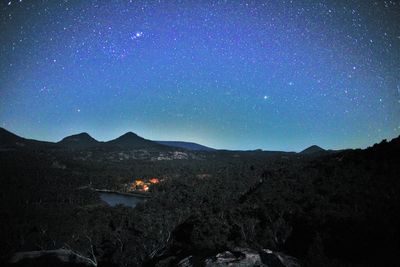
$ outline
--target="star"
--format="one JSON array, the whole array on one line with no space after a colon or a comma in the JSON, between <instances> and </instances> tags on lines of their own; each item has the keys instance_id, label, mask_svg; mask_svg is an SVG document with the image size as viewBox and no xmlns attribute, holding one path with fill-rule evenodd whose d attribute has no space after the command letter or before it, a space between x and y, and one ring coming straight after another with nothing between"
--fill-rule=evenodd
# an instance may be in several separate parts
<instances>
[{"instance_id":1,"label":"star","mask_svg":"<svg viewBox=\"0 0 400 267\"><path fill-rule=\"evenodd\" d=\"M254 146L266 146L265 138L245 138L238 134L241 130L240 125L247 125L248 133L254 136L279 124L283 125L270 140L275 140L276 148L294 148L305 142L301 134L295 137L284 134L298 131L300 126L323 123L325 127L312 127L312 134L319 140L327 140L327 146L341 148L348 145L360 147L372 144L378 122L386 122L380 126L385 133L399 125L400 109L400 81L397 77L400 63L394 55L399 47L400 35L392 13L376 1L360 4L355 1L338 4L317 4L323 1L253 1L236 5L225 1L201 1L195 6L185 1L113 1L112 5L99 1L35 1L34 5L22 0L4 0L4 12L0 12L0 28L5 29L0 44L0 75L0 81L7 86L0 93L0 123L6 123L22 133L31 118L41 116L42 111L51 114L41 121L50 138L58 118L62 117L68 125L74 125L75 117L81 117L83 125L94 125L99 132L124 125L141 125L144 129L131 128L126 130L148 131L161 128L176 114L183 114L172 127L168 125L165 132L181 132L192 124L201 124L211 139L221 142L223 134L215 126L225 121L225 133L232 136L232 144L247 149L242 140L252 140ZM355 133L364 132L358 138L342 139L337 127ZM26 15L34 16L35 23L25 22ZM82 113L80 107L81 103L92 104ZM386 1L389 7L394 8L394 1ZM265 112L269 112L270 120L264 120ZM97 114L108 114L103 121ZM32 131L40 135L44 128ZM58 104L60 113L52 112ZM120 116L121 112L137 116ZM367 131L372 123L374 131ZM357 124L344 123L357 120ZM240 120L236 125L229 122Z\"/></svg>"},{"instance_id":2,"label":"star","mask_svg":"<svg viewBox=\"0 0 400 267\"><path fill-rule=\"evenodd\" d=\"M134 36L131 37L131 39L135 39L139 38L143 36L143 32L141 31L139 31L135 33Z\"/></svg>"}]
</instances>

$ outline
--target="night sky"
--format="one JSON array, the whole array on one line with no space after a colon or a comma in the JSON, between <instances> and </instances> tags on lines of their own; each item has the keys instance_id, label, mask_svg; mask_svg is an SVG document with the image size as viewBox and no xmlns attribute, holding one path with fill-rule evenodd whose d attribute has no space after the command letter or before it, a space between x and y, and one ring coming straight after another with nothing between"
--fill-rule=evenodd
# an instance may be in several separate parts
<instances>
[{"instance_id":1,"label":"night sky","mask_svg":"<svg viewBox=\"0 0 400 267\"><path fill-rule=\"evenodd\" d=\"M70 134L88 132L99 141L112 139L130 130L148 139L192 141L218 148L300 151L313 143L330 149L365 147L386 138L390 139L400 134L400 2L359 0L339 1L266 1L116 1L0 0L0 126L28 138L56 141Z\"/></svg>"}]
</instances>

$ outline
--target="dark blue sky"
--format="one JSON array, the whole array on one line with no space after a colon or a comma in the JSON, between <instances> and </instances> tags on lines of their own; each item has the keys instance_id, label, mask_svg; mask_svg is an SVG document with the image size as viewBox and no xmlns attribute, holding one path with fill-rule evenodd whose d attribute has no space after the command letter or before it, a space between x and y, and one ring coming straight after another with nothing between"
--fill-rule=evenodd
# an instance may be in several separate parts
<instances>
[{"instance_id":1,"label":"dark blue sky","mask_svg":"<svg viewBox=\"0 0 400 267\"><path fill-rule=\"evenodd\" d=\"M192 141L219 148L237 149L300 150L314 143L327 148L365 147L385 138L391 138L400 135L400 5L398 1L201 1L79 1L35 0L0 1L0 126L26 137L44 140L58 140L67 135L85 131L100 140L110 140L130 130L148 139Z\"/></svg>"}]
</instances>

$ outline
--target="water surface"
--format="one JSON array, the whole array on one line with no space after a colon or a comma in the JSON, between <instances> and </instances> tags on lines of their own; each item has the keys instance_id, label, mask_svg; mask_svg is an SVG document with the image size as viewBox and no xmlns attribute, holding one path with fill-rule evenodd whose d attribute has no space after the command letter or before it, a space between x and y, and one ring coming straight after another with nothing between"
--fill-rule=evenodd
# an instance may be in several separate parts
<instances>
[{"instance_id":1,"label":"water surface","mask_svg":"<svg viewBox=\"0 0 400 267\"><path fill-rule=\"evenodd\" d=\"M145 201L145 198L141 197L120 194L116 193L108 192L99 192L101 200L105 202L109 205L114 207L115 206L121 204L130 207L134 208L138 203Z\"/></svg>"}]
</instances>

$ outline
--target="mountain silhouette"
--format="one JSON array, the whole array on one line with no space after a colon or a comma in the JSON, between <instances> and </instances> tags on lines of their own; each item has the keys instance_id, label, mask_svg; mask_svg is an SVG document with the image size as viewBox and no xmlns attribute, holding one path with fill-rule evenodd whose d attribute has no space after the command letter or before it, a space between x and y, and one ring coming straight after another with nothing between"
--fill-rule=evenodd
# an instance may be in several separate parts
<instances>
[{"instance_id":1,"label":"mountain silhouette","mask_svg":"<svg viewBox=\"0 0 400 267\"><path fill-rule=\"evenodd\" d=\"M163 144L143 138L132 132L128 132L115 139L105 142L98 141L85 132L68 136L56 143L23 138L5 129L0 127L0 149L6 150L11 149L20 149L20 148L37 150L38 149L54 149L58 150L69 149L86 149L97 148L109 150L122 149L145 149L155 151L165 151L182 150L182 148L178 146L174 146L166 144ZM194 144L200 147L204 147L200 145ZM191 149L195 151L200 149Z\"/></svg>"},{"instance_id":2,"label":"mountain silhouette","mask_svg":"<svg viewBox=\"0 0 400 267\"><path fill-rule=\"evenodd\" d=\"M326 152L326 150L316 145L313 145L309 147L300 152L302 154L312 154Z\"/></svg>"},{"instance_id":3,"label":"mountain silhouette","mask_svg":"<svg viewBox=\"0 0 400 267\"><path fill-rule=\"evenodd\" d=\"M18 143L22 144L22 145L27 142L27 139L21 137L17 135L10 132L3 128L0 128L0 145L3 146L14 146L18 145Z\"/></svg>"},{"instance_id":4,"label":"mountain silhouette","mask_svg":"<svg viewBox=\"0 0 400 267\"><path fill-rule=\"evenodd\" d=\"M169 146L174 147L181 148L194 151L213 151L216 149L192 142L176 141L154 141L160 144Z\"/></svg>"},{"instance_id":5,"label":"mountain silhouette","mask_svg":"<svg viewBox=\"0 0 400 267\"><path fill-rule=\"evenodd\" d=\"M136 134L132 132L128 132L113 140L103 143L107 146L110 147L115 147L121 149L139 149L160 150L171 150L171 147L157 143L157 142L149 140L139 136Z\"/></svg>"},{"instance_id":6,"label":"mountain silhouette","mask_svg":"<svg viewBox=\"0 0 400 267\"><path fill-rule=\"evenodd\" d=\"M34 139L27 139L19 136L5 129L0 127L0 148L3 149L27 148L32 149L44 148L48 148L54 146L55 144L51 142L32 140Z\"/></svg>"},{"instance_id":7,"label":"mountain silhouette","mask_svg":"<svg viewBox=\"0 0 400 267\"><path fill-rule=\"evenodd\" d=\"M60 142L56 143L64 147L76 149L82 149L99 146L101 143L92 137L87 133L80 133L63 138Z\"/></svg>"}]
</instances>

